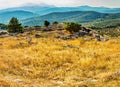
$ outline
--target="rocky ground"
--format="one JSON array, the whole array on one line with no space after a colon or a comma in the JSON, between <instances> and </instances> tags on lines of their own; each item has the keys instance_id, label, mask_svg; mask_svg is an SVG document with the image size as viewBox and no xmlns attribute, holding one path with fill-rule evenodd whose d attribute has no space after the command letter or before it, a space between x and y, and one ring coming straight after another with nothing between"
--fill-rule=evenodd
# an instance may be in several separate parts
<instances>
[{"instance_id":1,"label":"rocky ground","mask_svg":"<svg viewBox=\"0 0 120 87\"><path fill-rule=\"evenodd\" d=\"M70 34L64 30L59 30L61 31L36 31L26 32L22 34L15 34L9 35L8 33L1 35L0 40L0 65L1 63L0 70L0 86L3 87L119 87L120 81L120 61L118 61L120 58L120 38L113 38L105 40L99 35L97 33L93 33L89 32L89 33L81 31L73 34ZM96 34L96 36L92 35Z\"/></svg>"}]
</instances>

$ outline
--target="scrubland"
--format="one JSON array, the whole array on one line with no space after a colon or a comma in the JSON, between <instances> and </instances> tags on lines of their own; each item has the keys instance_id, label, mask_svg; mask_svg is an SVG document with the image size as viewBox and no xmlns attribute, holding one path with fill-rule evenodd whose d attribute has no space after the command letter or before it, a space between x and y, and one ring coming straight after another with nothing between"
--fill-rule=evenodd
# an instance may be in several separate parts
<instances>
[{"instance_id":1,"label":"scrubland","mask_svg":"<svg viewBox=\"0 0 120 87\"><path fill-rule=\"evenodd\" d=\"M77 39L73 40L63 40L54 38L54 36L51 36L43 38L35 38L32 36L32 43L27 43L26 38L27 37L10 37L0 38L0 87L119 87L120 85L120 38L113 38L108 41L101 41L89 40L90 37L81 37Z\"/></svg>"}]
</instances>

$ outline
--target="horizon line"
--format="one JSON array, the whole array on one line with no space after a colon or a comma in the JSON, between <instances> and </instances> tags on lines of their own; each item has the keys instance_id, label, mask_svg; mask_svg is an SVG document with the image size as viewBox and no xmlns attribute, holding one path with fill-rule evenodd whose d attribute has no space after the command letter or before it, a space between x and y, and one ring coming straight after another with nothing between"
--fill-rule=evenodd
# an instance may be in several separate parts
<instances>
[{"instance_id":1,"label":"horizon line","mask_svg":"<svg viewBox=\"0 0 120 87\"><path fill-rule=\"evenodd\" d=\"M13 8L25 7L30 6L35 6L48 7L46 6L51 7L49 6L54 7L80 7L84 6L93 7L98 7L109 8L113 9L111 8L120 8L120 7L115 7L103 6L99 6L87 5L83 5L71 6L59 6L53 5L49 5L45 4L47 5L36 4L33 4L29 5L24 5L12 7L0 8L0 10L8 9Z\"/></svg>"}]
</instances>

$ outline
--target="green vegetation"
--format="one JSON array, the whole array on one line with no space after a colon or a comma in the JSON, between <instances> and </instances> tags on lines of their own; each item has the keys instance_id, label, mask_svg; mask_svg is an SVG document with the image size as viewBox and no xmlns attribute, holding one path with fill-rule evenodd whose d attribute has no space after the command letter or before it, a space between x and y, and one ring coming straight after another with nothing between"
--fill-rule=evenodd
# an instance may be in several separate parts
<instances>
[{"instance_id":1,"label":"green vegetation","mask_svg":"<svg viewBox=\"0 0 120 87\"><path fill-rule=\"evenodd\" d=\"M19 22L17 18L13 17L13 19L12 17L8 25L8 32L13 33L23 33L24 31L22 26Z\"/></svg>"},{"instance_id":2,"label":"green vegetation","mask_svg":"<svg viewBox=\"0 0 120 87\"><path fill-rule=\"evenodd\" d=\"M2 9L2 11L0 11L0 22L3 23L7 23L10 19L12 17L16 17L20 20L27 19L25 18L35 17L40 15L44 15L55 12L61 12L76 11L94 11L102 13L120 13L120 8L114 8L110 9L112 8L101 7L97 7L85 6L69 7L63 7L47 6L48 7L41 6L43 7L39 6L22 6L24 7L19 7L15 8L17 7L14 8Z\"/></svg>"},{"instance_id":3,"label":"green vegetation","mask_svg":"<svg viewBox=\"0 0 120 87\"><path fill-rule=\"evenodd\" d=\"M84 12L80 11L71 12L53 13L43 16L39 20L39 17L33 18L26 20L27 23L24 25L25 33L21 23L17 18L13 17L10 21L8 25L8 32L5 31L0 32L1 33L0 40L0 49L2 50L0 54L0 87L119 87L120 83L120 44L120 13L112 14L101 13L90 11ZM5 24L0 24L1 29L7 28ZM13 36L7 33L20 33ZM44 25L45 26L41 26L41 24ZM22 14L17 14L20 15Z\"/></svg>"},{"instance_id":4,"label":"green vegetation","mask_svg":"<svg viewBox=\"0 0 120 87\"><path fill-rule=\"evenodd\" d=\"M47 28L50 24L50 22L46 20L45 22L44 20L44 24Z\"/></svg>"},{"instance_id":5,"label":"green vegetation","mask_svg":"<svg viewBox=\"0 0 120 87\"><path fill-rule=\"evenodd\" d=\"M84 23L83 25L87 27L90 27L94 29L98 29L109 28L115 28L120 26L120 18L117 18L113 19L105 19L97 20L92 22Z\"/></svg>"},{"instance_id":6,"label":"green vegetation","mask_svg":"<svg viewBox=\"0 0 120 87\"><path fill-rule=\"evenodd\" d=\"M0 29L5 30L7 29L7 25L0 23Z\"/></svg>"},{"instance_id":7,"label":"green vegetation","mask_svg":"<svg viewBox=\"0 0 120 87\"><path fill-rule=\"evenodd\" d=\"M51 23L55 22L53 21L64 22L76 22L82 24L80 23L85 23L92 22L100 20L110 20L120 18L120 13L115 13L111 14L105 13L100 13L92 11L73 11L69 12L57 12L48 14L43 16L35 17L23 20L22 21L24 25L26 25L33 26L37 24L38 25L45 25L43 24L45 19Z\"/></svg>"},{"instance_id":8,"label":"green vegetation","mask_svg":"<svg viewBox=\"0 0 120 87\"><path fill-rule=\"evenodd\" d=\"M109 28L97 29L98 33L103 36L106 35L107 35L111 37L119 37L120 35L120 27L116 27L118 28Z\"/></svg>"},{"instance_id":9,"label":"green vegetation","mask_svg":"<svg viewBox=\"0 0 120 87\"><path fill-rule=\"evenodd\" d=\"M37 28L40 28L42 26L37 25L33 27Z\"/></svg>"},{"instance_id":10,"label":"green vegetation","mask_svg":"<svg viewBox=\"0 0 120 87\"><path fill-rule=\"evenodd\" d=\"M52 23L54 24L52 25L57 24L59 23L56 21Z\"/></svg>"},{"instance_id":11,"label":"green vegetation","mask_svg":"<svg viewBox=\"0 0 120 87\"><path fill-rule=\"evenodd\" d=\"M103 35L107 35L112 37L116 37L120 36L120 18L115 18L117 19L112 19L98 20L93 22L85 23L82 25L90 28L91 28L98 31L99 33L99 34Z\"/></svg>"},{"instance_id":12,"label":"green vegetation","mask_svg":"<svg viewBox=\"0 0 120 87\"><path fill-rule=\"evenodd\" d=\"M77 32L81 29L81 25L77 23L72 22L68 22L66 23L65 24L65 29L71 33Z\"/></svg>"}]
</instances>

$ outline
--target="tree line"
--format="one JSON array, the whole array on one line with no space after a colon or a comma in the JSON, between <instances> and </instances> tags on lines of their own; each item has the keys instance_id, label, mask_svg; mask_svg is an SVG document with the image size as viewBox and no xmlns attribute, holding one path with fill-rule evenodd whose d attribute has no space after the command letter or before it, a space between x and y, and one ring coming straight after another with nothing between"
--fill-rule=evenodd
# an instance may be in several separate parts
<instances>
[{"instance_id":1,"label":"tree line","mask_svg":"<svg viewBox=\"0 0 120 87\"><path fill-rule=\"evenodd\" d=\"M11 20L10 20L8 25L7 26L7 31L10 33L23 33L24 32L24 28L17 18L13 17L12 16ZM71 33L78 32L82 27L80 24L72 22L64 22L65 29ZM47 27L50 25L50 22L46 20L44 22L44 26ZM56 21L52 23L54 24L52 25L57 24L59 23ZM36 27L37 27L37 26L36 25Z\"/></svg>"}]
</instances>

